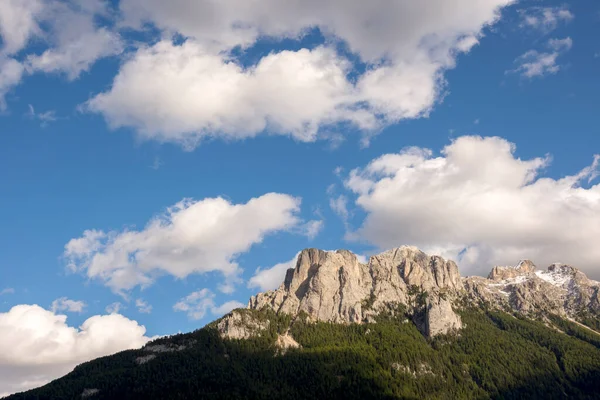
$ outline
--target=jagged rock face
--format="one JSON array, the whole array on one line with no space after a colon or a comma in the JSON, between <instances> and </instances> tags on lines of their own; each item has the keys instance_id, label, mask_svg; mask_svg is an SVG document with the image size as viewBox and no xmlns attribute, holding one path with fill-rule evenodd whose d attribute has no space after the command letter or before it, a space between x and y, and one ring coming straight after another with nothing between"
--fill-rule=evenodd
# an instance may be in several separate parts
<instances>
[{"instance_id":1,"label":"jagged rock face","mask_svg":"<svg viewBox=\"0 0 600 400\"><path fill-rule=\"evenodd\" d=\"M479 277L469 277L464 280L466 292L471 298L486 301L490 306L507 307L526 314L537 313L552 313L574 318L582 311L586 311L596 314L600 312L598 297L600 283L589 279L580 271L573 267L562 264L555 264L548 267L547 271L537 270L534 264L529 261L523 261L516 267L495 267L487 279Z\"/></svg>"},{"instance_id":2,"label":"jagged rock face","mask_svg":"<svg viewBox=\"0 0 600 400\"><path fill-rule=\"evenodd\" d=\"M515 267L504 267L498 266L494 267L488 276L488 279L498 281L515 278L519 276L528 274L532 273L536 270L536 266L532 261L528 260L523 260Z\"/></svg>"},{"instance_id":3,"label":"jagged rock face","mask_svg":"<svg viewBox=\"0 0 600 400\"><path fill-rule=\"evenodd\" d=\"M600 316L600 283L589 279L577 269L563 264L554 264L545 271L537 270L533 262L526 260L522 261L515 267L494 267L487 278L479 277L461 278L456 264L437 256L430 256L413 247L404 246L371 257L367 265L360 263L355 255L345 250L330 252L314 249L306 249L300 254L295 268L288 270L283 284L276 290L258 294L250 299L248 307L253 309L272 308L275 312L296 315L303 311L313 320L344 323L374 322L374 316L396 304L403 304L415 315L414 322L427 337L459 330L462 326L460 318L453 309L452 303L455 299L465 297L476 305L483 301L493 307L513 310L526 314L553 313L575 319L583 311ZM416 300L415 292L427 292L427 302L419 304Z\"/></svg>"},{"instance_id":4,"label":"jagged rock face","mask_svg":"<svg viewBox=\"0 0 600 400\"><path fill-rule=\"evenodd\" d=\"M453 312L452 306L450 301L435 296L433 299L428 299L426 314L426 321L425 332L426 336L431 337L459 330L462 328L462 322L459 316Z\"/></svg>"},{"instance_id":5,"label":"jagged rock face","mask_svg":"<svg viewBox=\"0 0 600 400\"><path fill-rule=\"evenodd\" d=\"M455 296L463 287L456 263L435 256L431 257L413 247L402 247L371 257L368 264L361 264L355 255L345 250L330 252L314 249L307 249L300 253L296 267L288 271L284 282L277 290L258 294L250 299L249 308L260 309L268 306L277 312L295 315L303 311L307 313L311 319L316 320L343 323L358 323L371 320L374 315L387 308L389 304L403 304L410 306L411 287L428 292L434 297L442 292ZM445 333L443 326L456 327L458 318L448 303L434 305L432 315L451 313L447 320L455 323L445 322L438 326L434 321L432 332Z\"/></svg>"}]
</instances>

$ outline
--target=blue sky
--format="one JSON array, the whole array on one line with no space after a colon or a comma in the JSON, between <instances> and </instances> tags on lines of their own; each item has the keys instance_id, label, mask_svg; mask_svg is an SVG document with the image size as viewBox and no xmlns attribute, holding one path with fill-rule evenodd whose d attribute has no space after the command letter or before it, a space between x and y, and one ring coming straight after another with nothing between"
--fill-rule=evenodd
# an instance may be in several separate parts
<instances>
[{"instance_id":1,"label":"blue sky","mask_svg":"<svg viewBox=\"0 0 600 400\"><path fill-rule=\"evenodd\" d=\"M407 2L380 0L368 14L357 5L337 14L338 1L329 1L330 11L292 1L284 7L272 7L269 0L242 18L234 1L225 2L209 22L204 2L178 0L169 11L156 1L104 1L10 0L0 2L0 292L0 339L29 320L74 332L96 315L114 319L93 320L109 337L134 328L129 342L115 342L98 354L83 354L60 366L66 372L76 362L137 345L153 336L197 329L269 284L252 278L259 266L270 282L279 280L285 268L268 269L289 261L304 247L347 248L365 256L389 247L410 244L458 260L462 274L486 274L494 264L515 264L521 258L531 258L542 268L553 262L572 263L597 280L600 276L600 254L592 238L600 233L600 193L594 156L600 153L599 121L600 7L592 1L575 2L486 0L450 2L455 12L444 12L434 0L412 8ZM42 383L56 373L33 366L9 382L0 380L0 395L32 386L32 375ZM0 356L0 371L28 361ZM86 231L106 234L83 243ZM181 209L167 209L188 199ZM420 26L411 31L409 19Z\"/></svg>"}]
</instances>

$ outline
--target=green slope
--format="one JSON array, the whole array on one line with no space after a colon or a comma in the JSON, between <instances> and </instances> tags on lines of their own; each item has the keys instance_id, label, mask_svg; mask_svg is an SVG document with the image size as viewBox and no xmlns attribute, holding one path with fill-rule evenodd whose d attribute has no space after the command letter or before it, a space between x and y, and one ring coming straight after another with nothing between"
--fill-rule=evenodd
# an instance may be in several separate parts
<instances>
[{"instance_id":1,"label":"green slope","mask_svg":"<svg viewBox=\"0 0 600 400\"><path fill-rule=\"evenodd\" d=\"M290 326L290 316L277 316L270 312L244 311L271 320L270 330L259 338L237 341L220 339L212 325L192 333L157 340L154 344L185 345L185 350L157 354L156 358L138 366L136 358L150 354L144 350L128 351L95 360L77 367L72 373L41 388L9 397L9 399L81 399L85 389L99 389L89 399L367 399L490 399L573 399L600 398L600 336L570 322L556 318L552 320L557 329L549 328L540 322L523 319L504 313L471 309L461 313L465 327L458 336L426 340L411 322L403 317L382 316L377 324L341 325L324 323L310 324L298 319ZM274 344L277 334L288 330L303 348L290 350L283 355L276 355Z\"/></svg>"}]
</instances>

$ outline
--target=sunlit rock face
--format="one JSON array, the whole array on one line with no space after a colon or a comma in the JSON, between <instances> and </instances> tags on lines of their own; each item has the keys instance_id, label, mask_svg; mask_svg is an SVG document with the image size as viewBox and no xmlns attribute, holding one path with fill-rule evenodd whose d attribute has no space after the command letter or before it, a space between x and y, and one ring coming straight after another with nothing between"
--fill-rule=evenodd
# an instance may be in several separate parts
<instances>
[{"instance_id":1,"label":"sunlit rock face","mask_svg":"<svg viewBox=\"0 0 600 400\"><path fill-rule=\"evenodd\" d=\"M460 300L468 300L459 304L486 305L491 308L510 309L525 314L539 314L550 313L577 319L584 315L598 316L600 312L600 284L587 278L582 272L571 266L560 264L552 265L545 270L539 270L531 260L523 260L516 266L495 266L487 277L461 277L456 263L437 256L430 256L414 247L402 246L371 257L366 264L360 262L356 255L347 250L327 251L316 249L306 249L300 253L295 267L288 270L284 281L277 290L260 293L250 299L248 308L255 309L270 308L276 312L294 315L305 313L310 320L340 323L359 323L375 321L375 316L400 304L416 316L415 323L424 335L431 337L460 330L462 323L460 317L456 312Z\"/></svg>"},{"instance_id":2,"label":"sunlit rock face","mask_svg":"<svg viewBox=\"0 0 600 400\"><path fill-rule=\"evenodd\" d=\"M402 304L410 308L417 307L414 298L417 294L425 292L435 300L441 292L453 299L463 291L463 286L456 263L434 256L430 256L413 247L404 246L371 257L367 264L360 263L354 254L346 250L339 250L334 252L315 249L308 249L301 252L295 268L288 270L284 281L278 289L253 296L249 303L249 308L260 309L268 306L277 312L296 315L303 311L313 320L341 323L359 323L372 320L375 315L395 304ZM432 320L430 325L432 329L423 328L425 334L447 333L451 329L460 329L460 317L453 312L450 300L438 301L427 300L427 319L443 318L446 322L438 323Z\"/></svg>"},{"instance_id":3,"label":"sunlit rock face","mask_svg":"<svg viewBox=\"0 0 600 400\"><path fill-rule=\"evenodd\" d=\"M479 277L470 277L464 279L467 294L472 299L481 300L493 307L505 307L527 314L538 314L551 313L574 319L578 319L582 315L598 316L600 309L598 297L599 295L600 283L590 279L583 273L574 267L563 264L553 264L545 270L539 270L529 259L521 262L515 267L494 267L487 279Z\"/></svg>"}]
</instances>

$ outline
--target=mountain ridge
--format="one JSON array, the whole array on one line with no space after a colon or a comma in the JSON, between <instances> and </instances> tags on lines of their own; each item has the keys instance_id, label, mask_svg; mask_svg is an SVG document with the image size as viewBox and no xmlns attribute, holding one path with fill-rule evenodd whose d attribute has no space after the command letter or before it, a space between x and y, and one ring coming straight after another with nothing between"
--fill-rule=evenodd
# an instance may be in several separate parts
<instances>
[{"instance_id":1,"label":"mountain ridge","mask_svg":"<svg viewBox=\"0 0 600 400\"><path fill-rule=\"evenodd\" d=\"M412 246L401 246L370 257L367 264L360 263L357 256L348 250L326 251L312 248L301 251L295 267L288 269L284 281L278 289L261 293L251 297L248 303L250 309L270 308L277 313L295 314L306 312L311 320L329 322L355 323L370 322L377 313L388 310L391 304L400 304L415 312L417 307L425 308L425 320L420 323L420 330L427 336L433 336L460 329L461 325L460 319L454 311L461 301L468 300L472 305L482 301L493 308L516 311L528 315L537 313L558 315L569 318L581 323L588 317L598 317L600 313L600 283L590 279L582 272L571 266L563 264L553 264L545 271L539 270L531 260L522 260L516 267L494 266L486 278L474 276L461 278L456 262L435 255L431 256ZM425 294L424 304L416 304L416 296Z\"/></svg>"},{"instance_id":2,"label":"mountain ridge","mask_svg":"<svg viewBox=\"0 0 600 400\"><path fill-rule=\"evenodd\" d=\"M69 374L43 387L7 397L11 400L106 399L253 399L276 398L301 399L327 398L334 399L477 399L524 398L541 399L600 399L600 340L598 310L598 282L589 279L575 267L555 263L545 271L539 271L533 262L525 260L514 267L494 267L488 277L461 277L455 262L426 254L414 247L404 246L374 256L364 265L347 249L330 252L309 248L301 252L295 267L288 270L280 288L251 296L247 308L237 309L193 332L155 339L140 349L126 351L82 364Z\"/></svg>"}]
</instances>

